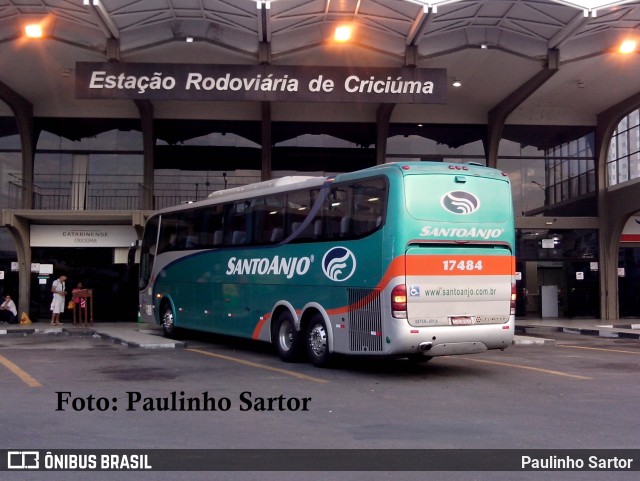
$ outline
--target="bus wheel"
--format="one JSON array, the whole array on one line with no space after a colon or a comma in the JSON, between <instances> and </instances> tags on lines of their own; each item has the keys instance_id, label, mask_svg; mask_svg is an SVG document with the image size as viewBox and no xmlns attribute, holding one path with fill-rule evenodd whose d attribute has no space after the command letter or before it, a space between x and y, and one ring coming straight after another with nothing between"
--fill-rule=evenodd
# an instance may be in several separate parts
<instances>
[{"instance_id":1,"label":"bus wheel","mask_svg":"<svg viewBox=\"0 0 640 481\"><path fill-rule=\"evenodd\" d=\"M162 317L162 328L164 336L169 338L173 338L176 334L175 319L173 311L171 306L168 302L163 306Z\"/></svg>"},{"instance_id":2,"label":"bus wheel","mask_svg":"<svg viewBox=\"0 0 640 481\"><path fill-rule=\"evenodd\" d=\"M310 321L307 328L306 333L307 349L310 361L314 365L318 367L323 367L328 365L330 360L330 355L328 341L328 335L326 325L323 318L319 315L314 315Z\"/></svg>"},{"instance_id":3,"label":"bus wheel","mask_svg":"<svg viewBox=\"0 0 640 481\"><path fill-rule=\"evenodd\" d=\"M274 327L272 338L279 356L283 362L293 362L299 360L301 352L302 339L300 333L296 331L293 318L289 311L285 311L279 315Z\"/></svg>"}]
</instances>

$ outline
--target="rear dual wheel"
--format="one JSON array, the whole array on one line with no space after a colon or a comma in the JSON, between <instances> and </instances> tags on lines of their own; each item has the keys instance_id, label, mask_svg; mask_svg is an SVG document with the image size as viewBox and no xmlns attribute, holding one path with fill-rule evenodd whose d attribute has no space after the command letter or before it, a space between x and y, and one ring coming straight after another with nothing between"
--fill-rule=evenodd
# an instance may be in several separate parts
<instances>
[{"instance_id":1,"label":"rear dual wheel","mask_svg":"<svg viewBox=\"0 0 640 481\"><path fill-rule=\"evenodd\" d=\"M277 318L276 322L273 325L272 338L279 356L284 362L292 362L299 361L302 357L305 347L310 361L315 366L322 367L329 364L330 357L327 328L323 317L318 314L314 315L309 322L304 332L296 331L293 316L289 311L283 311Z\"/></svg>"},{"instance_id":2,"label":"rear dual wheel","mask_svg":"<svg viewBox=\"0 0 640 481\"><path fill-rule=\"evenodd\" d=\"M273 329L272 338L279 356L285 362L294 362L300 360L303 346L303 341L301 333L295 329L295 323L293 317L289 311L283 311L278 317Z\"/></svg>"},{"instance_id":3,"label":"rear dual wheel","mask_svg":"<svg viewBox=\"0 0 640 481\"><path fill-rule=\"evenodd\" d=\"M313 316L308 324L306 331L306 338L307 350L310 361L315 367L325 367L330 363L331 355L329 350L328 333L325 321L321 315L317 314Z\"/></svg>"}]
</instances>

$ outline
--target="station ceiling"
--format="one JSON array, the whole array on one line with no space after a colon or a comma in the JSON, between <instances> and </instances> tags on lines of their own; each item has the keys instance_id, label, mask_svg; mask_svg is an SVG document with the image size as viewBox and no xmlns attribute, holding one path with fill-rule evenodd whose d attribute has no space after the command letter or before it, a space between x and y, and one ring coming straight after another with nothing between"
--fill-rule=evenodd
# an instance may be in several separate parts
<instances>
[{"instance_id":1,"label":"station ceiling","mask_svg":"<svg viewBox=\"0 0 640 481\"><path fill-rule=\"evenodd\" d=\"M447 105L396 105L391 118L392 125L432 125L441 131L443 142L456 144L447 125L469 124L469 131L486 124L489 111L548 66L550 51L557 52L556 73L520 103L506 119L515 139L536 144L526 126L538 126L553 137L560 126L576 134L595 125L597 114L640 93L640 49L625 55L617 51L624 39L640 39L640 2L525 0L443 1L409 0L100 0L1 0L0 5L0 81L33 104L35 116L55 125L62 117L69 126L81 118L136 119L139 115L133 101L77 100L74 94L75 64L79 61L116 61L125 62L250 64L363 66L445 68L449 82ZM260 119L260 106L252 103L154 101L155 118L238 122ZM376 105L294 105L286 102L272 107L273 122L376 123ZM339 45L332 40L336 26L347 23L354 27L352 39ZM25 39L23 27L29 22L42 22L43 39ZM12 116L7 106L0 104L0 116ZM463 83L459 88L451 85L454 79Z\"/></svg>"}]
</instances>

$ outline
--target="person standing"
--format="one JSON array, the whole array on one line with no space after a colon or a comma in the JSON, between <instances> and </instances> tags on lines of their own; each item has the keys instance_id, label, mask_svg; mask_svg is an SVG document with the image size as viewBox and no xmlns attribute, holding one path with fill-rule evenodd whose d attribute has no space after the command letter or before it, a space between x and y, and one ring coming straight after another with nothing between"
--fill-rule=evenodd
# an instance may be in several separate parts
<instances>
[{"instance_id":1,"label":"person standing","mask_svg":"<svg viewBox=\"0 0 640 481\"><path fill-rule=\"evenodd\" d=\"M75 326L80 325L83 321L83 317L86 326L87 320L87 315L86 311L87 305L86 297L76 297L77 293L84 290L82 283L78 281L76 288L72 289L73 312L73 325Z\"/></svg>"},{"instance_id":2,"label":"person standing","mask_svg":"<svg viewBox=\"0 0 640 481\"><path fill-rule=\"evenodd\" d=\"M13 324L17 323L17 310L16 306L14 302L9 295L6 295L4 301L0 307L0 321L10 323L8 324Z\"/></svg>"},{"instance_id":3,"label":"person standing","mask_svg":"<svg viewBox=\"0 0 640 481\"><path fill-rule=\"evenodd\" d=\"M72 291L72 295L74 303L74 309L77 308L86 309L86 298L84 297L74 297L74 296L77 292L78 291L82 291L84 290L83 286L81 282L78 282L76 287Z\"/></svg>"},{"instance_id":4,"label":"person standing","mask_svg":"<svg viewBox=\"0 0 640 481\"><path fill-rule=\"evenodd\" d=\"M52 287L53 299L51 304L52 318L51 325L63 325L60 321L60 316L62 312L64 312L66 292L65 284L67 277L62 274L58 279L53 282Z\"/></svg>"}]
</instances>

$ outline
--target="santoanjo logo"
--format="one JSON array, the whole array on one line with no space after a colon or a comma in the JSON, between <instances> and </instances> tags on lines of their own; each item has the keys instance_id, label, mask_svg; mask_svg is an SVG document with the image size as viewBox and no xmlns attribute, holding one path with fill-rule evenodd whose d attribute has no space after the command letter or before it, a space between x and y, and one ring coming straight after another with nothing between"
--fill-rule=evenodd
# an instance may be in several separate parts
<instances>
[{"instance_id":1,"label":"santoanjo logo","mask_svg":"<svg viewBox=\"0 0 640 481\"><path fill-rule=\"evenodd\" d=\"M460 228L456 227L452 228L424 226L421 230L420 235L422 237L447 238L476 238L487 240L498 238L504 234L504 229L498 228L478 228L474 227L468 228Z\"/></svg>"},{"instance_id":2,"label":"santoanjo logo","mask_svg":"<svg viewBox=\"0 0 640 481\"><path fill-rule=\"evenodd\" d=\"M313 256L309 257L280 257L276 255L272 258L241 258L231 257L228 261L226 275L280 275L285 276L288 280L292 278L296 275L301 276L307 273L313 260Z\"/></svg>"},{"instance_id":3,"label":"santoanjo logo","mask_svg":"<svg viewBox=\"0 0 640 481\"><path fill-rule=\"evenodd\" d=\"M478 198L469 192L459 191L453 191L444 195L441 200L441 205L447 210L453 213L467 215L465 214L470 214L478 210L480 206L480 202Z\"/></svg>"},{"instance_id":4,"label":"santoanjo logo","mask_svg":"<svg viewBox=\"0 0 640 481\"><path fill-rule=\"evenodd\" d=\"M356 259L353 253L348 249L344 247L335 247L326 252L322 260L322 268L324 273L331 281L342 282L347 280L355 273L356 267Z\"/></svg>"}]
</instances>

